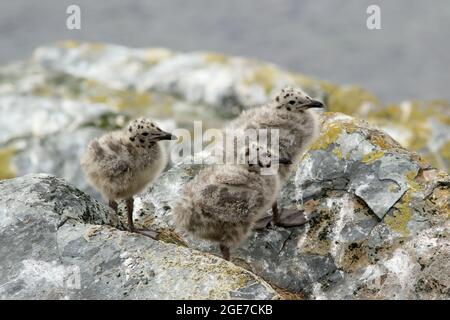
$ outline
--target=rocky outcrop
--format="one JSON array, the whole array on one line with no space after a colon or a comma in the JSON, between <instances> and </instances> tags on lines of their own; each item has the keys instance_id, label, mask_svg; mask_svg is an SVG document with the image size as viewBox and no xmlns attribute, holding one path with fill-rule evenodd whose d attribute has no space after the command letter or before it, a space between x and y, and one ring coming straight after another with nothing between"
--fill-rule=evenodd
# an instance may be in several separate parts
<instances>
[{"instance_id":1,"label":"rocky outcrop","mask_svg":"<svg viewBox=\"0 0 450 320\"><path fill-rule=\"evenodd\" d=\"M185 247L154 240L114 228L108 225L121 226L110 210L58 177L40 174L21 177L0 182L0 257L0 299L275 299L280 296L265 282L253 274L219 258L191 250Z\"/></svg>"},{"instance_id":2,"label":"rocky outcrop","mask_svg":"<svg viewBox=\"0 0 450 320\"><path fill-rule=\"evenodd\" d=\"M343 87L282 70L273 65L248 59L204 52L181 53L159 48L135 49L112 45L68 41L36 49L31 59L0 68L0 179L19 177L31 173L45 172L66 179L70 185L55 177L36 175L0 182L0 298L241 298L258 299L279 298L272 288L297 298L377 299L396 298L421 299L449 298L449 177L444 171L449 169L450 117L448 103L442 101L426 102L410 101L395 105L383 105L370 93L354 86ZM162 230L159 242L123 231L122 217L111 216L109 210L82 192L99 199L99 194L86 184L79 165L79 158L88 141L106 131L122 127L129 119L138 116L150 116L168 131L176 128L193 129L193 120L202 120L203 129L219 128L243 110L266 101L285 85L297 86L327 103L330 112L323 115L324 130L279 195L282 207L303 209L309 221L302 227L287 229L271 226L255 233L233 253L233 263L222 262L216 247L173 229L171 210L181 189L204 166L192 165L187 157L163 174L154 185L137 198L135 216L140 224ZM208 152L194 155L208 161Z\"/></svg>"},{"instance_id":3,"label":"rocky outcrop","mask_svg":"<svg viewBox=\"0 0 450 320\"><path fill-rule=\"evenodd\" d=\"M265 102L286 85L298 86L314 97L318 97L325 102L331 112L340 112L366 120L385 131L407 148L418 152L435 167L448 171L450 164L450 109L447 101L408 101L398 104L383 105L374 95L356 86L340 86L283 70L274 65L249 59L206 52L181 53L161 48L132 49L120 46L95 43L79 43L72 40L57 44L38 48L29 60L0 68L0 96L13 95L70 100L86 105L86 112L92 112L90 105L102 105L113 111L123 111L132 116L143 114L162 119L169 117L176 121L176 127L192 127L191 120L202 120L204 127L221 127L223 121L238 115L242 110ZM42 118L36 125L43 125Z\"/></svg>"},{"instance_id":4,"label":"rocky outcrop","mask_svg":"<svg viewBox=\"0 0 450 320\"><path fill-rule=\"evenodd\" d=\"M309 221L302 227L287 229L272 226L262 231L257 231L240 247L232 253L234 263L252 271L278 287L313 299L433 299L450 297L449 260L450 251L449 224L450 179L446 173L432 168L416 154L408 152L384 133L352 118L341 114L326 114L323 119L324 127L322 135L306 155L280 194L281 206L287 208L295 207L304 211ZM183 185L201 169L203 165L193 165L187 159L168 171L140 198L137 216L154 211L151 217L146 216L147 225L163 229L173 229L171 210ZM190 247L220 255L216 246L180 233Z\"/></svg>"}]
</instances>

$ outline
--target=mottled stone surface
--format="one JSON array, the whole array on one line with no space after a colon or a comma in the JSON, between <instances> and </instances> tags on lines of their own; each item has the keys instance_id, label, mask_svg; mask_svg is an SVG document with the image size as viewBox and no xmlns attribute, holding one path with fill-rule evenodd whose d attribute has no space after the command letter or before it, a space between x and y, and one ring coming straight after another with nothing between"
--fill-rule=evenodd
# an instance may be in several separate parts
<instances>
[{"instance_id":1,"label":"mottled stone surface","mask_svg":"<svg viewBox=\"0 0 450 320\"><path fill-rule=\"evenodd\" d=\"M322 135L307 154L281 192L280 205L286 208L295 207L304 211L309 220L304 226L288 229L272 226L252 234L244 244L232 252L233 262L259 275L274 285L309 298L318 299L407 299L450 298L448 257L450 253L449 224L450 179L444 172L434 169L415 154L408 152L388 136L364 123L343 115L330 113L325 115ZM202 165L191 165L187 159L168 170L138 201L136 216L147 216L143 224L163 229L173 229L171 211L177 199L171 195L179 194L185 184L201 169ZM220 255L216 246L193 238L178 229L179 233L190 247Z\"/></svg>"},{"instance_id":2,"label":"mottled stone surface","mask_svg":"<svg viewBox=\"0 0 450 320\"><path fill-rule=\"evenodd\" d=\"M267 101L284 85L302 87L308 94L325 102L332 112L342 112L356 118L337 113L325 113L323 134L307 154L279 195L282 207L303 209L309 221L302 227L287 229L271 226L255 233L239 248L233 251L233 263L250 271L295 297L352 299L365 298L449 298L449 179L447 173L450 161L450 107L446 101L412 101L385 106L369 92L355 86L339 86L279 69L277 66L249 59L205 52L182 53L160 48L134 49L112 45L68 41L37 49L30 59L0 68L0 180L30 173L44 172L63 177L76 187L99 199L98 193L86 184L79 166L79 157L88 141L106 131L122 127L131 117L144 116L153 118L167 131L177 128L193 129L193 120L201 120L204 128L220 128L242 110ZM113 297L157 297L141 286L147 281L160 298L187 297L226 297L269 298L274 292L258 279L248 285L234 282L223 290L206 292L191 282L180 283L176 293L157 286L153 274L124 277L128 263L140 270L173 270L188 277L195 273L191 261L203 269L205 263L246 273L212 256L192 251L184 246L219 255L217 248L173 230L171 210L183 185L201 169L203 165L191 165L188 158L184 158L161 176L154 186L137 198L135 216L138 224L150 225L161 230L161 241L156 242L123 232L122 219L109 216L103 207L73 187L58 188L51 192L47 178L31 177L0 183L9 193L1 193L1 238L10 244L0 249L14 264L0 265L0 296L26 297L35 294L38 287L27 287L26 283L43 286L46 298L94 297L97 291ZM78 265L89 287L78 292L59 288L64 274L57 280L46 275L44 269L61 274L70 263ZM90 258L86 261L70 253L78 249ZM210 285L214 287L222 276L217 272ZM62 246L69 253L59 260ZM108 283L120 289L110 293ZM16 215L16 209L24 210L24 217ZM19 237L10 235L11 229L21 233ZM195 156L209 159L207 152ZM170 282L168 273L160 278ZM117 228L97 225L110 223ZM113 273L121 275L110 281ZM100 269L92 264L110 267ZM43 199L34 197L39 191ZM184 290L186 296L176 296Z\"/></svg>"},{"instance_id":3,"label":"mottled stone surface","mask_svg":"<svg viewBox=\"0 0 450 320\"><path fill-rule=\"evenodd\" d=\"M79 128L93 123L94 121L111 113L109 109L101 105L88 104L79 102L61 99L54 99L35 97L29 97L17 95L0 95L0 147L4 146L17 140L32 137L41 137L54 134L61 132L73 132Z\"/></svg>"},{"instance_id":4,"label":"mottled stone surface","mask_svg":"<svg viewBox=\"0 0 450 320\"><path fill-rule=\"evenodd\" d=\"M343 113L364 119L384 130L408 149L419 152L435 167L448 171L450 162L450 105L445 101L410 101L385 105L372 94L356 86L341 86L281 69L275 65L250 59L207 52L181 53L162 48L147 48L137 49L97 43L81 43L74 41L67 41L38 48L30 59L0 68L0 95L22 95L34 97L51 97L91 104L101 104L110 109L125 111L132 116L146 115L158 118L172 117L179 127L192 128L191 120L203 120L204 127L220 127L224 119L229 119L239 114L241 110L263 103L272 97L286 84L303 88L308 94L325 102L331 111Z\"/></svg>"},{"instance_id":5,"label":"mottled stone surface","mask_svg":"<svg viewBox=\"0 0 450 320\"><path fill-rule=\"evenodd\" d=\"M118 221L109 209L59 178L47 175L28 175L23 177L0 182L0 256L0 299L278 299L279 295L265 282L255 275L219 258L183 247L149 239L143 236L122 231L104 224L118 225Z\"/></svg>"}]
</instances>

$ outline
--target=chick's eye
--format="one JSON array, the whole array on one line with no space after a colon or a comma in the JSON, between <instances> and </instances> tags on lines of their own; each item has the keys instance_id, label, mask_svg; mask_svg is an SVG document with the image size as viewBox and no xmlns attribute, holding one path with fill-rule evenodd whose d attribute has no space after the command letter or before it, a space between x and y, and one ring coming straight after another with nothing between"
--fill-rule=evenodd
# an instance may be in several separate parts
<instances>
[{"instance_id":1,"label":"chick's eye","mask_svg":"<svg viewBox=\"0 0 450 320\"><path fill-rule=\"evenodd\" d=\"M149 133L148 132L144 132L143 134L144 136L148 136Z\"/></svg>"},{"instance_id":2,"label":"chick's eye","mask_svg":"<svg viewBox=\"0 0 450 320\"><path fill-rule=\"evenodd\" d=\"M294 105L295 103L295 101L294 100L290 100L289 103L289 104Z\"/></svg>"}]
</instances>

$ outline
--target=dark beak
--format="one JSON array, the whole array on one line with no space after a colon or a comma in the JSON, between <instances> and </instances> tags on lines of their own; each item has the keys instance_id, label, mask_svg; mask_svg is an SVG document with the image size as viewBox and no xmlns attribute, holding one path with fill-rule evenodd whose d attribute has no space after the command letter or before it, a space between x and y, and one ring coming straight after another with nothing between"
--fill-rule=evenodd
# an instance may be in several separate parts
<instances>
[{"instance_id":1,"label":"dark beak","mask_svg":"<svg viewBox=\"0 0 450 320\"><path fill-rule=\"evenodd\" d=\"M172 134L167 132L161 131L159 135L155 137L154 141L167 140L176 140L178 139L177 136L173 135Z\"/></svg>"},{"instance_id":2,"label":"dark beak","mask_svg":"<svg viewBox=\"0 0 450 320\"><path fill-rule=\"evenodd\" d=\"M321 102L316 100L313 100L308 104L305 106L309 109L310 108L324 108L323 102L322 104Z\"/></svg>"},{"instance_id":3,"label":"dark beak","mask_svg":"<svg viewBox=\"0 0 450 320\"><path fill-rule=\"evenodd\" d=\"M289 165L293 163L292 162L290 159L286 158L281 158L277 161L281 164Z\"/></svg>"}]
</instances>

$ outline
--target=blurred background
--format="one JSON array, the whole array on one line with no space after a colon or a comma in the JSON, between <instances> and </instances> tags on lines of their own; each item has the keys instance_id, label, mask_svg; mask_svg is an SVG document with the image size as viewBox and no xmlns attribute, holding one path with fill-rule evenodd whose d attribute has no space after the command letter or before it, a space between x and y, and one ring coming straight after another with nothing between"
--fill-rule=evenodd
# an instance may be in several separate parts
<instances>
[{"instance_id":1,"label":"blurred background","mask_svg":"<svg viewBox=\"0 0 450 320\"><path fill-rule=\"evenodd\" d=\"M425 1L421 0L344 0L245 0L212 1L208 0L153 0L149 1L127 0L90 1L86 0L41 0L37 1L21 0L0 0L0 64L28 57L36 47L66 39L106 42L136 47L165 47L176 50L187 51L203 50L256 58L275 63L285 68L341 84L357 84L371 91L384 102L397 102L408 99L450 99L449 85L450 81L450 4L448 0ZM66 9L71 3L81 6L82 20L82 30L69 30L65 27ZM366 26L367 8L371 3L381 6L382 30L368 30Z\"/></svg>"}]
</instances>

